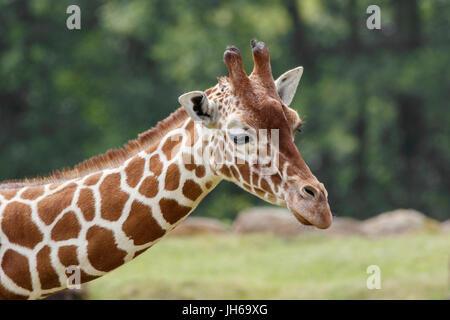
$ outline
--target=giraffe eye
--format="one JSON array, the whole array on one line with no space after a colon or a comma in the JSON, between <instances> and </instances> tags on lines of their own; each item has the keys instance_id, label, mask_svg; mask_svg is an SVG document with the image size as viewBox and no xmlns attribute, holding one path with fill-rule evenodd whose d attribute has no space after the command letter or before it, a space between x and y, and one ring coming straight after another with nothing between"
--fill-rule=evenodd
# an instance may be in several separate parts
<instances>
[{"instance_id":1,"label":"giraffe eye","mask_svg":"<svg viewBox=\"0 0 450 320\"><path fill-rule=\"evenodd\" d=\"M228 129L228 133L229 139L230 137L234 144L239 145L247 144L253 140L252 135L253 137L251 130L245 129L241 127L235 127Z\"/></svg>"},{"instance_id":2,"label":"giraffe eye","mask_svg":"<svg viewBox=\"0 0 450 320\"><path fill-rule=\"evenodd\" d=\"M244 144L246 144L251 141L250 136L243 134L241 135L232 135L232 138L234 143L239 145Z\"/></svg>"},{"instance_id":3,"label":"giraffe eye","mask_svg":"<svg viewBox=\"0 0 450 320\"><path fill-rule=\"evenodd\" d=\"M228 132L230 137L234 143L235 144L240 145L249 143L252 139L248 132L245 131L247 130L239 129L235 129L233 128Z\"/></svg>"}]
</instances>

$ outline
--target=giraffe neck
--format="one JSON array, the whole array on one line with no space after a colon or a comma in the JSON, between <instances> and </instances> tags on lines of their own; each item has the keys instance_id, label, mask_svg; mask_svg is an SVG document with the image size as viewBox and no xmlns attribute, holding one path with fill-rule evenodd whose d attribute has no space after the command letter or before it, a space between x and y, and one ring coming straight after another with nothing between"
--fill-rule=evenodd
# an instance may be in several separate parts
<instances>
[{"instance_id":1,"label":"giraffe neck","mask_svg":"<svg viewBox=\"0 0 450 320\"><path fill-rule=\"evenodd\" d=\"M99 277L132 259L150 247L172 229L196 207L200 202L221 180L209 165L189 163L189 159L197 158L202 142L197 136L198 129L192 120L185 118L176 129L169 132L156 144L149 149L143 150L116 167L92 173L86 176L59 183L36 186L29 186L14 190L0 190L0 298L38 298L61 290L78 278L83 283Z\"/></svg>"}]
</instances>

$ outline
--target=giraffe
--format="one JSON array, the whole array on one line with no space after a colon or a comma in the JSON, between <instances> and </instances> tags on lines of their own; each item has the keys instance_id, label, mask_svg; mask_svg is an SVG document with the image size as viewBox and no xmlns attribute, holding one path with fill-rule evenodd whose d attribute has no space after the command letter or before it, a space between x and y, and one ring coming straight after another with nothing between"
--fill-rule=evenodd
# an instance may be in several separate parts
<instances>
[{"instance_id":1,"label":"giraffe","mask_svg":"<svg viewBox=\"0 0 450 320\"><path fill-rule=\"evenodd\" d=\"M217 85L204 91L194 91L179 96L180 107L154 128L143 133L120 149L89 159L71 169L58 171L47 177L10 181L0 183L0 299L38 299L67 288L71 272L77 272L79 282L84 283L100 277L136 257L158 241L186 217L221 180L232 181L247 191L273 204L287 206L300 223L326 229L331 225L332 217L325 188L310 171L294 143L294 134L303 123L295 110L289 108L304 68L300 67L285 72L275 81L272 76L269 52L264 43L251 40L254 68L249 77L243 70L241 52L234 46L227 47L224 53L224 60L230 76L218 78Z\"/></svg>"}]
</instances>

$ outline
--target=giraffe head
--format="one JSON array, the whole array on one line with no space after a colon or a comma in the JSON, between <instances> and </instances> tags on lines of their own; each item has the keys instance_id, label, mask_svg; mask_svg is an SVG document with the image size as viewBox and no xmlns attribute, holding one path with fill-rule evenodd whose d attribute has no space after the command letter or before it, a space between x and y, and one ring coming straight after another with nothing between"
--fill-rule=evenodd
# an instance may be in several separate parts
<instances>
[{"instance_id":1,"label":"giraffe head","mask_svg":"<svg viewBox=\"0 0 450 320\"><path fill-rule=\"evenodd\" d=\"M197 144L202 148L202 162L207 161L216 174L239 185L246 190L271 203L288 207L300 222L307 225L313 225L319 228L327 228L331 225L332 217L327 199L327 191L312 173L302 158L294 142L294 136L301 126L302 122L296 111L289 107L293 98L303 71L302 66L286 72L274 81L272 76L269 52L264 43L252 40L251 44L254 63L254 69L249 77L245 72L242 65L242 60L239 50L234 47L227 47L224 54L224 60L229 72L229 77L219 78L216 86L205 91L193 91L180 96L179 101L193 120L197 123L201 143Z\"/></svg>"}]
</instances>

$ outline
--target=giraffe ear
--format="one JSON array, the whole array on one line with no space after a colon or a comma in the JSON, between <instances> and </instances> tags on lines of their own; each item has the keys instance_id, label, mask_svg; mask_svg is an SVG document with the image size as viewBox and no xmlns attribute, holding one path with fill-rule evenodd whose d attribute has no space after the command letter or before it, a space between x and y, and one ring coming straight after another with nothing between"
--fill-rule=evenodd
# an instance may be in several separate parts
<instances>
[{"instance_id":1,"label":"giraffe ear","mask_svg":"<svg viewBox=\"0 0 450 320\"><path fill-rule=\"evenodd\" d=\"M210 125L215 122L216 118L216 111L214 105L216 104L210 103L206 95L203 91L191 91L193 92L186 93L180 96L178 99L180 103L185 109L190 116L194 121L200 121L206 125Z\"/></svg>"},{"instance_id":2,"label":"giraffe ear","mask_svg":"<svg viewBox=\"0 0 450 320\"><path fill-rule=\"evenodd\" d=\"M296 91L299 82L303 72L303 67L298 67L288 71L283 74L275 81L275 85L278 93L282 101L288 106L289 106L292 101Z\"/></svg>"}]
</instances>

